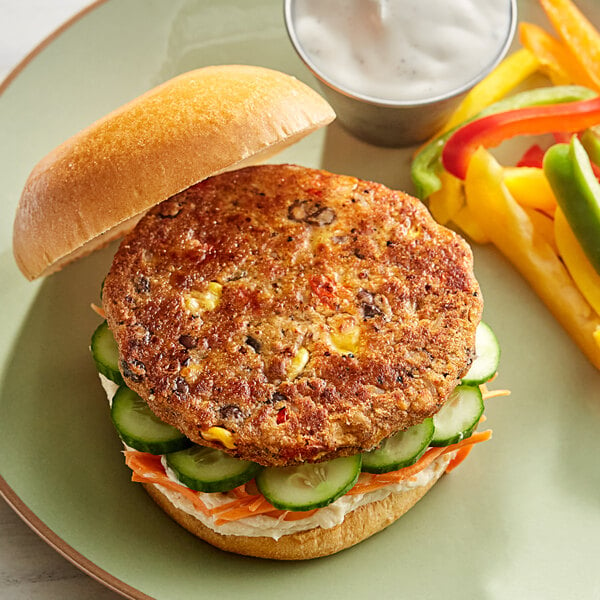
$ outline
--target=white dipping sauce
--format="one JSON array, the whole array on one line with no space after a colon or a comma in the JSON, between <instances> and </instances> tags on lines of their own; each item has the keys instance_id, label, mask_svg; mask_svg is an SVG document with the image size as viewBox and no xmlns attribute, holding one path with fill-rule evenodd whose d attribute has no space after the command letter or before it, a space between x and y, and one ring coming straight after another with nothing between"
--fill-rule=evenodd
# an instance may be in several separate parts
<instances>
[{"instance_id":1,"label":"white dipping sauce","mask_svg":"<svg viewBox=\"0 0 600 600\"><path fill-rule=\"evenodd\" d=\"M296 0L294 4L293 21L299 43L316 69L326 79L349 92L387 101L404 101L430 99L456 90L476 77L495 61L507 37L510 27L510 0Z\"/></svg>"}]
</instances>

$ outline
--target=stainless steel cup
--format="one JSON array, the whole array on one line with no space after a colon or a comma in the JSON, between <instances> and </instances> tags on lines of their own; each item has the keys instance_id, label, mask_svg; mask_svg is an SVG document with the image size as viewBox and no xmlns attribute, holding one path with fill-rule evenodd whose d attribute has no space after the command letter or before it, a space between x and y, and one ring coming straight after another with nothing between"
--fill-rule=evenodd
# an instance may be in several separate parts
<instances>
[{"instance_id":1,"label":"stainless steel cup","mask_svg":"<svg viewBox=\"0 0 600 600\"><path fill-rule=\"evenodd\" d=\"M409 146L424 141L436 132L445 122L471 88L485 77L505 56L512 42L517 24L517 0L510 0L510 19L505 38L495 58L484 71L458 88L442 95L422 100L394 101L368 97L345 88L323 74L315 65L304 49L296 33L294 22L294 8L295 0L284 0L284 18L289 37L297 53L308 68L318 80L325 96L335 110L339 122L355 136L374 145L394 147Z\"/></svg>"}]
</instances>

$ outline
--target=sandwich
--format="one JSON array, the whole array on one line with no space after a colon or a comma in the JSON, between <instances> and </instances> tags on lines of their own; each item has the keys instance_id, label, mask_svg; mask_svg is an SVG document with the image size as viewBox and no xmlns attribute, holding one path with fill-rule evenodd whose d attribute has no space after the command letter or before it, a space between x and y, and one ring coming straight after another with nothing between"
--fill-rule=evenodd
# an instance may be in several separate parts
<instances>
[{"instance_id":1,"label":"sandwich","mask_svg":"<svg viewBox=\"0 0 600 600\"><path fill-rule=\"evenodd\" d=\"M483 302L468 244L455 233L437 224L418 200L377 183L297 165L259 163L335 118L331 108L317 93L294 78L268 69L235 65L204 68L179 76L115 111L59 146L35 167L25 186L14 225L14 254L23 273L30 279L46 275L118 236L124 235L103 285L99 313L104 319L92 336L91 351L111 406L111 417L124 444L126 463L154 501L179 524L214 546L235 553L282 560L315 558L344 550L390 525L422 498L441 476L461 462L476 443L489 439L490 432L476 430L483 417L485 386L497 370L499 351L493 331L481 321Z\"/></svg>"}]
</instances>

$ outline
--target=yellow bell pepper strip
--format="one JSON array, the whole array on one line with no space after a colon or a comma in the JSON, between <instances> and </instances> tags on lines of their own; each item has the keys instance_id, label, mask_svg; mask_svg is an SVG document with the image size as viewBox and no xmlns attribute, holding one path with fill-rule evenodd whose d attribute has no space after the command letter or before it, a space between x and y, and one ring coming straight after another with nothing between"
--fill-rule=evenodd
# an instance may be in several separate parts
<instances>
[{"instance_id":1,"label":"yellow bell pepper strip","mask_svg":"<svg viewBox=\"0 0 600 600\"><path fill-rule=\"evenodd\" d=\"M576 237L571 229L565 216L560 208L556 211L554 223L554 233L559 253L572 277L583 295L597 313L600 314L600 276L594 269L588 260Z\"/></svg>"},{"instance_id":2,"label":"yellow bell pepper strip","mask_svg":"<svg viewBox=\"0 0 600 600\"><path fill-rule=\"evenodd\" d=\"M571 0L540 0L540 3L554 28L593 82L596 89L600 89L600 33L580 11Z\"/></svg>"},{"instance_id":3,"label":"yellow bell pepper strip","mask_svg":"<svg viewBox=\"0 0 600 600\"><path fill-rule=\"evenodd\" d=\"M524 22L519 25L519 36L521 43L535 55L539 61L541 70L548 76L555 85L577 84L594 88L595 84L581 65L573 56L570 50L559 41L548 33L542 28L534 24Z\"/></svg>"},{"instance_id":4,"label":"yellow bell pepper strip","mask_svg":"<svg viewBox=\"0 0 600 600\"><path fill-rule=\"evenodd\" d=\"M558 249L556 242L554 228L554 219L543 213L535 209L532 209L528 207L522 207L531 221L535 234L545 240L555 253L556 255L560 255Z\"/></svg>"},{"instance_id":5,"label":"yellow bell pepper strip","mask_svg":"<svg viewBox=\"0 0 600 600\"><path fill-rule=\"evenodd\" d=\"M480 244L484 244L489 243L489 240L479 225L474 219L466 205L464 194L464 185L462 181L454 177L445 171L442 171L439 175L442 185L440 189L431 194L428 200L428 207L432 215L439 224L446 225L452 222L465 234L473 241Z\"/></svg>"},{"instance_id":6,"label":"yellow bell pepper strip","mask_svg":"<svg viewBox=\"0 0 600 600\"><path fill-rule=\"evenodd\" d=\"M467 123L474 123L479 118L524 107L531 107L549 105L556 105L594 98L598 93L581 86L556 86L535 89L524 91L499 101L489 106ZM423 200L442 187L438 174L442 168L440 160L445 143L461 128L457 127L440 135L416 154L411 166L411 175L416 195ZM561 130L565 128L557 128Z\"/></svg>"},{"instance_id":7,"label":"yellow bell pepper strip","mask_svg":"<svg viewBox=\"0 0 600 600\"><path fill-rule=\"evenodd\" d=\"M481 147L472 155L465 182L467 204L494 244L510 262L514 265L593 364L600 370L600 346L595 339L600 337L600 317L596 314L577 288L562 262L552 248L534 228L526 212L512 197L503 182L503 169L488 151Z\"/></svg>"},{"instance_id":8,"label":"yellow bell pepper strip","mask_svg":"<svg viewBox=\"0 0 600 600\"><path fill-rule=\"evenodd\" d=\"M468 93L438 134L446 132L473 117L490 105L500 100L538 70L540 66L540 60L526 48L522 48L506 57L501 63Z\"/></svg>"},{"instance_id":9,"label":"yellow bell pepper strip","mask_svg":"<svg viewBox=\"0 0 600 600\"><path fill-rule=\"evenodd\" d=\"M465 178L470 158L479 146L493 147L508 139L521 135L531 135L549 133L556 131L580 131L600 122L600 96L589 100L544 106L532 106L486 116L466 124L454 132L447 141L442 152L442 164L447 171L461 179Z\"/></svg>"},{"instance_id":10,"label":"yellow bell pepper strip","mask_svg":"<svg viewBox=\"0 0 600 600\"><path fill-rule=\"evenodd\" d=\"M528 167L506 167L504 170L504 180L507 187L511 194L520 205L540 210L551 216L554 214L557 204L551 187L547 180L542 168Z\"/></svg>"},{"instance_id":11,"label":"yellow bell pepper strip","mask_svg":"<svg viewBox=\"0 0 600 600\"><path fill-rule=\"evenodd\" d=\"M432 215L438 223L445 225L452 220L453 216L465 205L463 182L445 171L443 171L438 175L442 186L430 195L428 201L428 207Z\"/></svg>"},{"instance_id":12,"label":"yellow bell pepper strip","mask_svg":"<svg viewBox=\"0 0 600 600\"><path fill-rule=\"evenodd\" d=\"M490 239L473 214L469 206L465 204L453 217L452 221L462 232L474 242L482 245L490 243Z\"/></svg>"},{"instance_id":13,"label":"yellow bell pepper strip","mask_svg":"<svg viewBox=\"0 0 600 600\"><path fill-rule=\"evenodd\" d=\"M544 172L551 186L557 201L580 245L596 272L600 275L600 185L594 173L589 158L577 136L573 136L570 144L556 144L547 151L544 158Z\"/></svg>"}]
</instances>

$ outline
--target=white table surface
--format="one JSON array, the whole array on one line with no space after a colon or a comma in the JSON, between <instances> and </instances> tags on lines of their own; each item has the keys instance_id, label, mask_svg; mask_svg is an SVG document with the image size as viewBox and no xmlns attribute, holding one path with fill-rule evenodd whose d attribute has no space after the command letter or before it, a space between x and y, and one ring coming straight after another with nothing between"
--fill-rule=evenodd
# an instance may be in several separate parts
<instances>
[{"instance_id":1,"label":"white table surface","mask_svg":"<svg viewBox=\"0 0 600 600\"><path fill-rule=\"evenodd\" d=\"M79 570L36 535L0 497L0 600L114 600L121 597ZM45 38L64 22L89 4L91 0L0 0L0 82L4 80L18 63Z\"/></svg>"}]
</instances>

